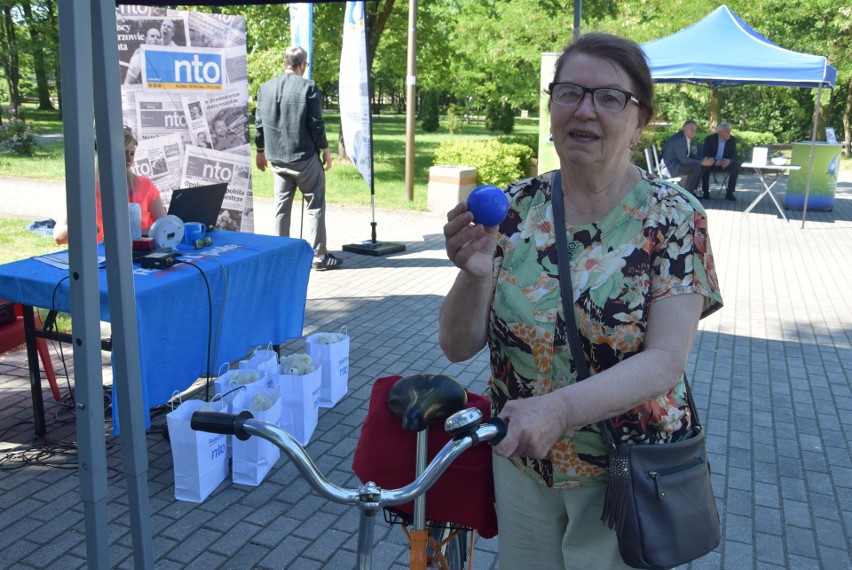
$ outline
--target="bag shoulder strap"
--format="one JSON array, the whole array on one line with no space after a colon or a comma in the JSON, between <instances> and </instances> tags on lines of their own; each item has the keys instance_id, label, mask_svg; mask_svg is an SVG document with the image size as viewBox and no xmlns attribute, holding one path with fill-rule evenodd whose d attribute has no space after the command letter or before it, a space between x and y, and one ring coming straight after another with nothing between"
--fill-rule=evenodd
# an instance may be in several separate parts
<instances>
[{"instance_id":1,"label":"bag shoulder strap","mask_svg":"<svg viewBox=\"0 0 852 570\"><path fill-rule=\"evenodd\" d=\"M556 170L552 178L551 196L555 230L556 234L555 238L557 249L557 260L559 271L560 290L568 342L577 371L578 381L588 378L590 374L587 359L583 353L575 316L570 268L571 252L568 247L566 236L567 232L564 211L564 200L561 184L561 170ZM693 426L700 426L699 418L686 374L684 372L684 380L686 389L687 403L690 409ZM599 429L607 447L615 447L615 442L612 436L612 421L608 420L598 422Z\"/></svg>"},{"instance_id":2,"label":"bag shoulder strap","mask_svg":"<svg viewBox=\"0 0 852 570\"><path fill-rule=\"evenodd\" d=\"M564 313L563 317L566 321L568 342L577 371L578 380L582 380L590 376L587 360L582 352L578 329L574 312L573 290L570 272L571 253L568 248L566 233L567 233L564 212L564 199L561 184L561 170L556 170L552 178L551 196L556 236L557 258L559 273L560 291Z\"/></svg>"}]
</instances>

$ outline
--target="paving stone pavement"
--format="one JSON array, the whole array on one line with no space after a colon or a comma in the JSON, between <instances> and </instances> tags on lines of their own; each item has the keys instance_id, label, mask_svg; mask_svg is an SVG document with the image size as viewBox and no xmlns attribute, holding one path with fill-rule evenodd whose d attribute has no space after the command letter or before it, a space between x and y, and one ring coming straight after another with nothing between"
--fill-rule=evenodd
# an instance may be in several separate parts
<instances>
[{"instance_id":1,"label":"paving stone pavement","mask_svg":"<svg viewBox=\"0 0 852 570\"><path fill-rule=\"evenodd\" d=\"M753 175L743 175L736 204L717 198L707 202L710 235L725 303L724 309L702 321L687 367L707 430L714 488L723 526L723 542L714 552L688 566L694 569L851 568L852 538L852 394L849 387L852 368L852 297L846 294L852 278L852 173L842 172L834 212L810 212L803 230L800 212L787 212L791 221L783 221L767 197L747 217L741 212L756 195L759 183ZM311 273L303 338L281 346L285 354L304 350L304 337L318 331L335 331L345 324L351 336L350 392L333 408L320 411L319 425L307 448L323 472L340 485L355 485L350 462L366 409L372 380L383 375L426 372L451 374L474 391L483 391L489 366L485 352L465 363L449 363L436 346L437 309L455 274L445 257L441 236L444 217L439 213L376 210L379 240L404 243L406 252L383 257L342 253L342 269ZM198 505L175 500L170 446L160 433L166 419L159 413L148 436L148 484L156 568L352 568L357 544L357 513L329 502L312 493L292 465L283 457L259 488L223 483L207 500ZM24 350L0 355L0 468L0 568L86 568L85 527L73 446L20 466L9 453L33 443L32 416ZM125 481L121 472L120 439L108 435L110 567L133 568L132 546ZM50 217L63 199L64 184L0 178L0 216ZM370 238L370 209L330 205L327 211L331 250ZM378 523L373 567L399 569L408 567L401 530ZM50 442L72 442L76 437L70 411L45 394ZM496 568L497 539L476 541L473 569ZM257 200L257 231L269 234L272 218L270 201ZM69 370L73 371L69 346L62 349ZM54 366L61 372L63 364L54 345Z\"/></svg>"}]
</instances>

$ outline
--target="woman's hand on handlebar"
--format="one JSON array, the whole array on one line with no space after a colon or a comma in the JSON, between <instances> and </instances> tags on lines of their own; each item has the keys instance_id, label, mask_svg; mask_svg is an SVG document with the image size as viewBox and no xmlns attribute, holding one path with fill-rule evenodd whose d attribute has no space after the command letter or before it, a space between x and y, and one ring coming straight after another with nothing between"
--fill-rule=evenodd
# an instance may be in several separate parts
<instances>
[{"instance_id":1,"label":"woman's hand on handlebar","mask_svg":"<svg viewBox=\"0 0 852 570\"><path fill-rule=\"evenodd\" d=\"M554 392L537 397L508 401L498 416L510 424L506 436L494 449L497 454L506 457L514 457L519 456L537 459L545 458L557 440L569 427L559 395Z\"/></svg>"},{"instance_id":2,"label":"woman's hand on handlebar","mask_svg":"<svg viewBox=\"0 0 852 570\"><path fill-rule=\"evenodd\" d=\"M478 277L490 277L492 272L493 257L496 247L497 227L486 228L481 224L473 225L473 214L469 212L465 203L460 203L447 214L448 223L444 225L445 245L448 258L452 261L455 266Z\"/></svg>"}]
</instances>

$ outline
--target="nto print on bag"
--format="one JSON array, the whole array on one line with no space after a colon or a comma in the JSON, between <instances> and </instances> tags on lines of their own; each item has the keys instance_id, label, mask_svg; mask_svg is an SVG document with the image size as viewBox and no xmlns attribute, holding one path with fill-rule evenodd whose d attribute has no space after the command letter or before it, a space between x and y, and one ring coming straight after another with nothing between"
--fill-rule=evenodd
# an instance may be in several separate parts
<instances>
[{"instance_id":1,"label":"nto print on bag","mask_svg":"<svg viewBox=\"0 0 852 570\"><path fill-rule=\"evenodd\" d=\"M243 441L233 438L232 445L232 483L255 486L259 485L279 459L281 450L273 443L261 438L253 438ZM249 411L255 419L278 425L281 414L281 397L277 387L252 391L244 390L239 392L232 403L233 413L238 414L242 411Z\"/></svg>"},{"instance_id":2,"label":"nto print on bag","mask_svg":"<svg viewBox=\"0 0 852 570\"><path fill-rule=\"evenodd\" d=\"M190 422L193 412L200 411L223 412L227 411L224 403L220 398L210 402L194 399L183 402L175 409L167 415L167 422L174 466L175 486L175 498L184 501L200 503L228 477L227 435L200 432L191 429Z\"/></svg>"}]
</instances>

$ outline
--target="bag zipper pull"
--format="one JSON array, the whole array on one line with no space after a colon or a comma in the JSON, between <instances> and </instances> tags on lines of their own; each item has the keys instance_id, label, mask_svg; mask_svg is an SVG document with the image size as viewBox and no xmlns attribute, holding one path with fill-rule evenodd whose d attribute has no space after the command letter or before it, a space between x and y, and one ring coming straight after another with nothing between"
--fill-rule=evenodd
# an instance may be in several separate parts
<instances>
[{"instance_id":1,"label":"bag zipper pull","mask_svg":"<svg viewBox=\"0 0 852 570\"><path fill-rule=\"evenodd\" d=\"M648 473L650 477L654 480L656 492L659 500L663 500L665 496L665 493L662 487L662 478L657 471L649 471Z\"/></svg>"}]
</instances>

